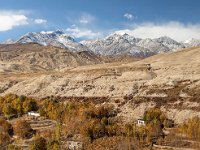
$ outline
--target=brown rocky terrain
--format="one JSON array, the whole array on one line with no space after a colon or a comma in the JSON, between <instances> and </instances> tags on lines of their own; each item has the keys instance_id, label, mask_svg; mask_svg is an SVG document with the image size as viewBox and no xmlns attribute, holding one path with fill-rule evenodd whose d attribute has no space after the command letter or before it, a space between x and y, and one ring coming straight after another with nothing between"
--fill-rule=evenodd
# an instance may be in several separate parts
<instances>
[{"instance_id":1,"label":"brown rocky terrain","mask_svg":"<svg viewBox=\"0 0 200 150\"><path fill-rule=\"evenodd\" d=\"M69 51L66 49L62 49L57 47L49 46L43 46L36 44L11 44L9 45L0 45L0 59L1 63L0 71L3 72L26 72L43 70L47 70L58 69L66 67L71 67L85 65L101 63L102 59L91 52L86 51L74 53Z\"/></svg>"},{"instance_id":2,"label":"brown rocky terrain","mask_svg":"<svg viewBox=\"0 0 200 150\"><path fill-rule=\"evenodd\" d=\"M111 103L120 109L120 116L127 121L141 117L147 108L156 106L162 108L167 114L169 118L174 119L177 123L182 122L189 117L200 116L200 85L200 48L194 48L186 49L175 52L163 53L140 61L132 62L123 61L111 63L106 63L105 58L101 58L97 56L83 52L76 53L72 53L65 50L49 46L41 49L37 44L27 44L24 49L17 45L0 45L0 57L1 61L0 66L1 77L0 84L0 91L2 96L8 93L13 93L21 95L26 95L38 97L45 97L50 95L59 96L78 96L92 97L97 96L101 97L106 96L110 97L110 101L106 103ZM9 53L12 49L13 53Z\"/></svg>"}]
</instances>

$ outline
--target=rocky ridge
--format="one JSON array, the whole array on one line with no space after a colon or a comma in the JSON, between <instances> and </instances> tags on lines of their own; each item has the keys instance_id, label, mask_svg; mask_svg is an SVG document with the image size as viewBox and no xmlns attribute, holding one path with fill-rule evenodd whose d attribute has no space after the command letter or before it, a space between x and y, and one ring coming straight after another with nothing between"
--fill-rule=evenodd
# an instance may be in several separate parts
<instances>
[{"instance_id":1,"label":"rocky ridge","mask_svg":"<svg viewBox=\"0 0 200 150\"><path fill-rule=\"evenodd\" d=\"M161 53L171 51L175 51L180 49L199 46L200 44L200 40L194 39L189 40L184 42L178 42L168 37L164 36L159 38L153 39L148 38L146 39L137 38L127 34L122 34L114 33L102 39L94 40L89 40L78 42L72 37L68 35L62 30L55 30L57 31L39 32L31 32L24 35L17 40L16 41L12 40L8 40L2 43L5 44L13 44L18 43L22 44L31 43L36 43L45 46L49 45L62 48L67 49L73 52L87 51L91 51L98 55L108 56L112 56L127 55L139 58L144 58Z\"/></svg>"}]
</instances>

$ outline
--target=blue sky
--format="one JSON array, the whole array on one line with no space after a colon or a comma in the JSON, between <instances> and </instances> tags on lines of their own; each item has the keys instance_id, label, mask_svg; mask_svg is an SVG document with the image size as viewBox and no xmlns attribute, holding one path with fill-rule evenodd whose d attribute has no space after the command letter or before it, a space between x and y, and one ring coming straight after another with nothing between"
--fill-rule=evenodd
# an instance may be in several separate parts
<instances>
[{"instance_id":1,"label":"blue sky","mask_svg":"<svg viewBox=\"0 0 200 150\"><path fill-rule=\"evenodd\" d=\"M15 39L28 32L34 32L63 29L69 34L79 40L86 39L94 39L103 37L115 31L121 34L125 32L137 37L148 38L152 38L160 36L169 36L179 41L188 39L189 38L200 38L200 0L0 0L0 41L3 41L9 38Z\"/></svg>"}]
</instances>

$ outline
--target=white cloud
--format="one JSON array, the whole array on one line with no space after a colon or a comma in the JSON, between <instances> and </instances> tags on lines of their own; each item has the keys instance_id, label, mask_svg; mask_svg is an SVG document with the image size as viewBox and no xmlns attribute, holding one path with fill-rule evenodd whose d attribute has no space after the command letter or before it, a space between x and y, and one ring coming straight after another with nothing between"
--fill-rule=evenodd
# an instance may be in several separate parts
<instances>
[{"instance_id":1,"label":"white cloud","mask_svg":"<svg viewBox=\"0 0 200 150\"><path fill-rule=\"evenodd\" d=\"M133 25L132 28L127 29L118 31L115 31L120 34L127 33L136 37L145 38L155 38L163 36L168 36L178 41L184 41L189 39L194 38L200 39L200 24L184 24L179 22L175 22L171 21L172 22L160 23L154 23L150 22L139 24Z\"/></svg>"},{"instance_id":2,"label":"white cloud","mask_svg":"<svg viewBox=\"0 0 200 150\"><path fill-rule=\"evenodd\" d=\"M85 24L89 23L90 22L86 19L80 19L80 23Z\"/></svg>"},{"instance_id":3,"label":"white cloud","mask_svg":"<svg viewBox=\"0 0 200 150\"><path fill-rule=\"evenodd\" d=\"M79 21L81 24L87 24L92 23L95 19L95 17L90 14L87 13L83 13L80 18Z\"/></svg>"},{"instance_id":4,"label":"white cloud","mask_svg":"<svg viewBox=\"0 0 200 150\"><path fill-rule=\"evenodd\" d=\"M0 11L0 32L5 31L11 30L13 28L17 26L20 26L29 24L28 22L28 18L23 14L21 14L21 12L4 11Z\"/></svg>"},{"instance_id":5,"label":"white cloud","mask_svg":"<svg viewBox=\"0 0 200 150\"><path fill-rule=\"evenodd\" d=\"M47 22L47 20L43 19L35 19L34 22L36 24L46 24Z\"/></svg>"},{"instance_id":6,"label":"white cloud","mask_svg":"<svg viewBox=\"0 0 200 150\"><path fill-rule=\"evenodd\" d=\"M67 28L66 30L67 34L68 34L75 37L75 38L79 38L92 39L100 37L102 37L102 34L99 32L95 32L89 29L85 28L81 28L74 26L70 28Z\"/></svg>"},{"instance_id":7,"label":"white cloud","mask_svg":"<svg viewBox=\"0 0 200 150\"><path fill-rule=\"evenodd\" d=\"M134 18L134 16L133 15L129 13L125 13L124 16L125 18L129 20L133 20Z\"/></svg>"},{"instance_id":8,"label":"white cloud","mask_svg":"<svg viewBox=\"0 0 200 150\"><path fill-rule=\"evenodd\" d=\"M79 16L68 16L67 19L69 23L74 24L81 26L83 26L91 24L95 22L96 21L96 17L88 13L83 13L79 14Z\"/></svg>"}]
</instances>

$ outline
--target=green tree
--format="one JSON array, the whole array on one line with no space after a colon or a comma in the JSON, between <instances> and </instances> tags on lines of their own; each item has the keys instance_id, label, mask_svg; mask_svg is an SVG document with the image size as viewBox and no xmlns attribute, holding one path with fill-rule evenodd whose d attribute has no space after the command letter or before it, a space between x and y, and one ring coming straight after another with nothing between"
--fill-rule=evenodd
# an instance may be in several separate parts
<instances>
[{"instance_id":1,"label":"green tree","mask_svg":"<svg viewBox=\"0 0 200 150\"><path fill-rule=\"evenodd\" d=\"M12 101L12 105L13 109L15 109L17 112L18 116L21 116L23 114L23 110L22 103L23 105L22 101L19 100L19 98L17 98Z\"/></svg>"},{"instance_id":2,"label":"green tree","mask_svg":"<svg viewBox=\"0 0 200 150\"><path fill-rule=\"evenodd\" d=\"M164 123L164 119L165 121L167 119L164 113L158 108L152 108L150 109L146 111L145 110L144 116L144 120L145 120L147 124L152 122L156 120L157 122L158 120L162 122L160 123Z\"/></svg>"},{"instance_id":3,"label":"green tree","mask_svg":"<svg viewBox=\"0 0 200 150\"><path fill-rule=\"evenodd\" d=\"M38 110L38 106L36 102L37 101L35 101L32 99L26 99L23 103L23 108L24 112L27 112L25 113L32 111L37 111Z\"/></svg>"},{"instance_id":4,"label":"green tree","mask_svg":"<svg viewBox=\"0 0 200 150\"><path fill-rule=\"evenodd\" d=\"M3 106L3 110L2 110L5 116L9 118L13 117L13 116L17 115L17 111L13 108L11 104L8 104Z\"/></svg>"}]
</instances>

